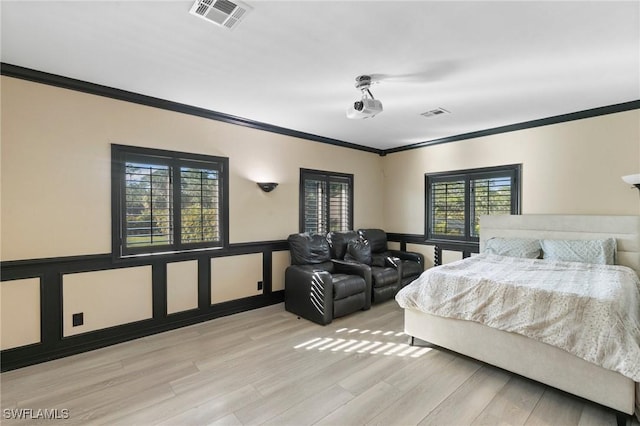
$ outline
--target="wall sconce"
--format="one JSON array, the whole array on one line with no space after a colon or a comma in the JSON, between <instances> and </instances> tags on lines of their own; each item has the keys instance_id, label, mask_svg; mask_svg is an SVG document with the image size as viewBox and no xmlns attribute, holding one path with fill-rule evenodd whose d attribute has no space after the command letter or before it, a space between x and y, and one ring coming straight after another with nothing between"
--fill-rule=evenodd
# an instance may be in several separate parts
<instances>
[{"instance_id":1,"label":"wall sconce","mask_svg":"<svg viewBox=\"0 0 640 426\"><path fill-rule=\"evenodd\" d=\"M270 192L275 189L278 185L278 183L272 182L257 182L258 187L259 187L265 192Z\"/></svg>"},{"instance_id":2,"label":"wall sconce","mask_svg":"<svg viewBox=\"0 0 640 426\"><path fill-rule=\"evenodd\" d=\"M627 183L633 185L640 190L640 174L634 174L632 175L622 176L622 180Z\"/></svg>"}]
</instances>

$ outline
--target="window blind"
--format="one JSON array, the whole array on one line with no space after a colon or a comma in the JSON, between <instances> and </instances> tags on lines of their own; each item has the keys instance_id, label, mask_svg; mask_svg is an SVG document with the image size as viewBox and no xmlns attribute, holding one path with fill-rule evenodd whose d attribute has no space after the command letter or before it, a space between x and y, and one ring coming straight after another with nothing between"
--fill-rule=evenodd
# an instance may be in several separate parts
<instances>
[{"instance_id":1,"label":"window blind","mask_svg":"<svg viewBox=\"0 0 640 426\"><path fill-rule=\"evenodd\" d=\"M304 232L325 234L330 231L343 231L352 229L353 205L353 175L316 171L301 169L301 184L300 231Z\"/></svg>"},{"instance_id":2,"label":"window blind","mask_svg":"<svg viewBox=\"0 0 640 426\"><path fill-rule=\"evenodd\" d=\"M220 240L219 176L218 170L182 167L180 170L181 188L181 242L186 243L216 242Z\"/></svg>"},{"instance_id":3,"label":"window blind","mask_svg":"<svg viewBox=\"0 0 640 426\"><path fill-rule=\"evenodd\" d=\"M125 194L126 206L125 235L127 247L136 247L154 245L162 245L173 244L173 218L171 202L172 196L171 171L169 167L165 165L126 163L125 178Z\"/></svg>"},{"instance_id":4,"label":"window blind","mask_svg":"<svg viewBox=\"0 0 640 426\"><path fill-rule=\"evenodd\" d=\"M112 195L113 229L112 242L116 256L129 256L162 252L186 251L194 249L223 247L228 239L228 162L226 158L137 147L112 145L112 166L113 180Z\"/></svg>"},{"instance_id":5,"label":"window blind","mask_svg":"<svg viewBox=\"0 0 640 426\"><path fill-rule=\"evenodd\" d=\"M477 242L480 234L479 218L483 215L510 214L519 214L520 204L520 165L505 166L430 174L425 174L425 190L426 227L425 234L427 240L444 240Z\"/></svg>"},{"instance_id":6,"label":"window blind","mask_svg":"<svg viewBox=\"0 0 640 426\"><path fill-rule=\"evenodd\" d=\"M431 187L432 207L432 229L433 234L449 236L463 236L465 232L465 181L446 181L442 182L434 182Z\"/></svg>"},{"instance_id":7,"label":"window blind","mask_svg":"<svg viewBox=\"0 0 640 426\"><path fill-rule=\"evenodd\" d=\"M339 178L335 178L330 180L329 186L330 190L329 197L329 231L345 231L350 229L349 213L351 208L350 191L350 184L348 180Z\"/></svg>"},{"instance_id":8,"label":"window blind","mask_svg":"<svg viewBox=\"0 0 640 426\"><path fill-rule=\"evenodd\" d=\"M471 205L471 215L473 219L473 226L470 233L474 237L479 237L479 220L481 215L511 214L512 198L511 192L512 186L512 180L510 176L471 180L470 184L472 200Z\"/></svg>"}]
</instances>

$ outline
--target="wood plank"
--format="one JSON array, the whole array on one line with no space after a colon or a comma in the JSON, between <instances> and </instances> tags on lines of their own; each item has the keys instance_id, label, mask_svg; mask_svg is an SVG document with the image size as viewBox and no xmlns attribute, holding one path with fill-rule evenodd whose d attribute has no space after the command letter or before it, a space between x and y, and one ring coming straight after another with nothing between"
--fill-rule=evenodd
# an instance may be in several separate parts
<instances>
[{"instance_id":1,"label":"wood plank","mask_svg":"<svg viewBox=\"0 0 640 426\"><path fill-rule=\"evenodd\" d=\"M593 406L589 405L584 405L578 424L578 426L599 426L608 425L615 426L617 422L615 414L612 412L608 412Z\"/></svg>"},{"instance_id":2,"label":"wood plank","mask_svg":"<svg viewBox=\"0 0 640 426\"><path fill-rule=\"evenodd\" d=\"M523 425L526 421L540 399L543 393L545 388L538 383L519 376L512 376L508 382L495 396L489 403L479 416L471 423L476 426L491 426L503 423L508 419L508 424L513 425Z\"/></svg>"},{"instance_id":3,"label":"wood plank","mask_svg":"<svg viewBox=\"0 0 640 426\"><path fill-rule=\"evenodd\" d=\"M336 425L340 424L349 425L358 425L365 424L381 412L385 410L387 406L403 396L403 393L396 388L384 382L379 382L361 394L355 397L348 402L326 416L316 423L316 425Z\"/></svg>"},{"instance_id":4,"label":"wood plank","mask_svg":"<svg viewBox=\"0 0 640 426\"><path fill-rule=\"evenodd\" d=\"M584 404L580 399L571 396L561 391L547 387L544 392L540 400L525 423L525 425L530 426L561 425L575 425L579 423Z\"/></svg>"},{"instance_id":5,"label":"wood plank","mask_svg":"<svg viewBox=\"0 0 640 426\"><path fill-rule=\"evenodd\" d=\"M233 413L211 422L202 423L210 426L242 426L242 424Z\"/></svg>"},{"instance_id":6,"label":"wood plank","mask_svg":"<svg viewBox=\"0 0 640 426\"><path fill-rule=\"evenodd\" d=\"M354 398L354 395L348 392L339 386L333 386L323 391L316 394L293 406L289 409L265 422L264 425L274 426L287 425L311 425L330 414L349 401Z\"/></svg>"},{"instance_id":7,"label":"wood plank","mask_svg":"<svg viewBox=\"0 0 640 426\"><path fill-rule=\"evenodd\" d=\"M499 391L503 388L510 378L510 374L502 370L489 366L484 366L479 369L466 381L421 421L417 424L422 425L445 424L456 424L467 425L472 423L476 417L480 414Z\"/></svg>"},{"instance_id":8,"label":"wood plank","mask_svg":"<svg viewBox=\"0 0 640 426\"><path fill-rule=\"evenodd\" d=\"M207 401L203 404L191 407L177 415L171 417L157 424L166 426L183 425L202 425L222 418L234 412L234 411L250 402L260 398L259 394L252 385L247 385L238 389Z\"/></svg>"},{"instance_id":9,"label":"wood plank","mask_svg":"<svg viewBox=\"0 0 640 426\"><path fill-rule=\"evenodd\" d=\"M26 408L35 407L40 408L59 407L68 409L74 414L74 418L80 416L84 419L90 418L90 413L100 408L107 410L107 406L118 405L121 400L134 397L150 388L163 385L177 377L192 373L197 370L192 363L186 363L174 364L170 362L160 367L153 366L133 374L121 374L109 380L87 387L84 392L71 398L62 398L54 393L44 398L25 401L20 406Z\"/></svg>"},{"instance_id":10,"label":"wood plank","mask_svg":"<svg viewBox=\"0 0 640 426\"><path fill-rule=\"evenodd\" d=\"M137 393L134 395L128 394L124 397L107 404L90 408L79 414L74 411L72 415L74 421L79 420L81 424L96 423L109 425L114 419L125 417L129 414L145 408L159 406L165 401L171 398L175 395L168 384L163 383Z\"/></svg>"},{"instance_id":11,"label":"wood plank","mask_svg":"<svg viewBox=\"0 0 640 426\"><path fill-rule=\"evenodd\" d=\"M447 362L436 363L425 369L425 375L418 375L413 388L401 390L403 396L395 401L385 410L371 420L368 424L375 425L404 424L417 424L429 414L481 368L480 364L466 358L456 358Z\"/></svg>"},{"instance_id":12,"label":"wood plank","mask_svg":"<svg viewBox=\"0 0 640 426\"><path fill-rule=\"evenodd\" d=\"M328 367L317 370L312 369L310 374L306 373L300 376L290 375L274 378L273 385L260 391L265 395L262 399L243 408L234 414L245 424L260 424L282 413L305 400L318 394L329 388L335 386L338 381L354 373L367 368L370 364L375 362L377 358L358 355L346 356L332 353L332 356L339 360Z\"/></svg>"},{"instance_id":13,"label":"wood plank","mask_svg":"<svg viewBox=\"0 0 640 426\"><path fill-rule=\"evenodd\" d=\"M615 416L611 410L442 349L409 347L407 336L403 334L403 311L392 300L338 319L326 326L321 326L286 312L281 304L229 316L58 360L4 373L0 376L2 408L70 409L71 419L55 421L56 425L102 424L106 425L195 424L243 425L264 424L383 424L387 425L444 424L561 424L570 426L615 423ZM2 419L3 425L43 423Z\"/></svg>"}]
</instances>

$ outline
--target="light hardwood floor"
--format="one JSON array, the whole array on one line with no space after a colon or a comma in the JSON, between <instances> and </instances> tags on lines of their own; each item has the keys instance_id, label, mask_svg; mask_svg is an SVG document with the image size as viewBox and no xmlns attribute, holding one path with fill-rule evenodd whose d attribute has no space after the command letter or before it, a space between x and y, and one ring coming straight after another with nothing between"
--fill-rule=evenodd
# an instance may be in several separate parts
<instances>
[{"instance_id":1,"label":"light hardwood floor","mask_svg":"<svg viewBox=\"0 0 640 426\"><path fill-rule=\"evenodd\" d=\"M403 322L402 311L393 300L366 311L335 320L332 324L322 327L284 311L283 304L243 313L46 363L4 373L0 376L3 424L75 425L86 424L124 425L258 425L418 425L615 425L615 415L608 409L470 359L441 350L408 346L408 336L402 334ZM6 419L6 410L16 408L68 410L69 419L19 421Z\"/></svg>"}]
</instances>

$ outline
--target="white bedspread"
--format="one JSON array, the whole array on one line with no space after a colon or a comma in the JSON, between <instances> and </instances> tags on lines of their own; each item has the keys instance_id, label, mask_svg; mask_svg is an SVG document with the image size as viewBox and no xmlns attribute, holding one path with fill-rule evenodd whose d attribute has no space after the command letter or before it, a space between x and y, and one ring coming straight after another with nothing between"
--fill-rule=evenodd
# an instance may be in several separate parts
<instances>
[{"instance_id":1,"label":"white bedspread","mask_svg":"<svg viewBox=\"0 0 640 426\"><path fill-rule=\"evenodd\" d=\"M517 258L483 254L427 270L415 281L401 290L395 297L402 308L413 308L434 315L478 322L502 330L517 333L560 348L581 358L640 382L640 280L633 270L627 267Z\"/></svg>"}]
</instances>

